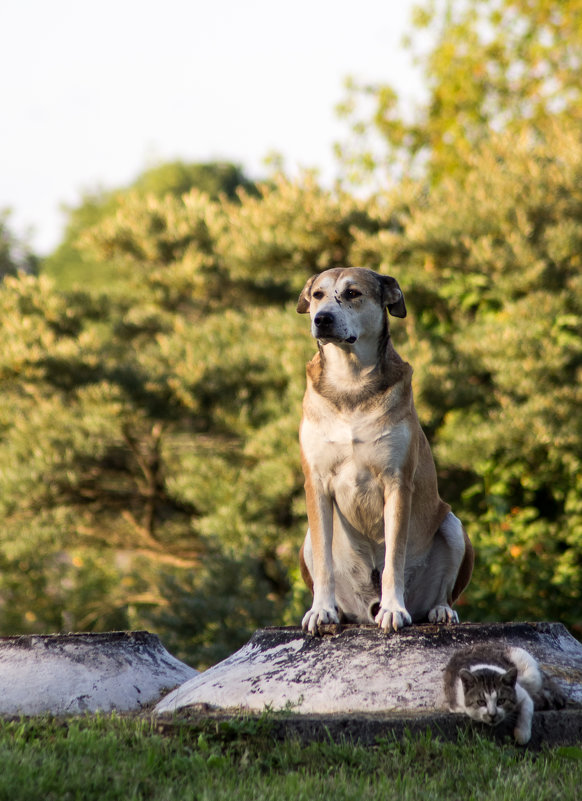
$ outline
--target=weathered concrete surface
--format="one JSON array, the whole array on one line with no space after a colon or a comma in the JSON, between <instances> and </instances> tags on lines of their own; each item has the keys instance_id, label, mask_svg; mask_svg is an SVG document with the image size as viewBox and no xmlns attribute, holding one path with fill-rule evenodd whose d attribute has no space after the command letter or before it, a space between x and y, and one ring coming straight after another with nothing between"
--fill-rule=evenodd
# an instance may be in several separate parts
<instances>
[{"instance_id":1,"label":"weathered concrete surface","mask_svg":"<svg viewBox=\"0 0 582 801\"><path fill-rule=\"evenodd\" d=\"M165 650L157 636L146 632L115 632L102 634L28 635L0 638L0 715L76 714L84 712L138 710L156 701L170 689L182 684L196 675L196 671L173 657Z\"/></svg>"},{"instance_id":2,"label":"weathered concrete surface","mask_svg":"<svg viewBox=\"0 0 582 801\"><path fill-rule=\"evenodd\" d=\"M259 630L243 648L225 660L173 691L156 706L154 713L162 714L197 705L206 705L213 709L286 710L304 714L405 713L441 713L447 710L442 687L442 672L452 653L458 649L480 643L515 645L528 649L538 660L543 670L561 689L570 705L582 707L582 646L559 623L469 624L450 626L414 626L388 636L374 626L347 626L331 636L313 637L296 628L276 628Z\"/></svg>"}]
</instances>

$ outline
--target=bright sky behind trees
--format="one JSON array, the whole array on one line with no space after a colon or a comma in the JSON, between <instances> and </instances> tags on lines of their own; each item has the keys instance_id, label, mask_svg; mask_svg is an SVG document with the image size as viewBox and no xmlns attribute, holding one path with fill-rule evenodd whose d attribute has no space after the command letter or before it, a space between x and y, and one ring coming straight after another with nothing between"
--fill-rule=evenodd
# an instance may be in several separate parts
<instances>
[{"instance_id":1,"label":"bright sky behind trees","mask_svg":"<svg viewBox=\"0 0 582 801\"><path fill-rule=\"evenodd\" d=\"M211 3L194 0L82 0L10 0L0 6L0 66L3 76L0 164L0 208L12 208L11 224L19 234L32 227L31 244L43 254L54 248L61 238L63 219L60 204L77 205L84 190L125 185L151 164L178 158L186 161L231 160L255 178L264 173L263 160L273 150L283 155L286 170L292 174L300 167L319 168L323 179L332 180L337 170L332 144L347 132L333 110L343 96L343 80L350 74L360 81L387 81L412 98L421 94L421 83L401 42L409 21L413 0L297 0L293 3L274 3L267 0L215 0Z\"/></svg>"}]
</instances>

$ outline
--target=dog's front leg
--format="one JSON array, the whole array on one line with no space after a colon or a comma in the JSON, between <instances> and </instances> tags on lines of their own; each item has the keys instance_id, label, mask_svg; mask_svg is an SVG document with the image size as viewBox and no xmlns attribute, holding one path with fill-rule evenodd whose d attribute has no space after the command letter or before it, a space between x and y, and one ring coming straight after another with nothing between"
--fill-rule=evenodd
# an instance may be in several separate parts
<instances>
[{"instance_id":1,"label":"dog's front leg","mask_svg":"<svg viewBox=\"0 0 582 801\"><path fill-rule=\"evenodd\" d=\"M405 607L404 598L404 581L405 563L411 502L411 492L404 487L395 486L385 491L384 511L385 561L382 577L382 589L380 609L374 620L385 632L397 631L413 622Z\"/></svg>"},{"instance_id":2,"label":"dog's front leg","mask_svg":"<svg viewBox=\"0 0 582 801\"><path fill-rule=\"evenodd\" d=\"M333 570L332 542L333 536L333 519L332 500L318 483L307 478L305 485L312 554L313 606L305 615L302 622L302 628L313 634L317 633L318 626L333 623L340 623L335 598L335 586Z\"/></svg>"}]
</instances>

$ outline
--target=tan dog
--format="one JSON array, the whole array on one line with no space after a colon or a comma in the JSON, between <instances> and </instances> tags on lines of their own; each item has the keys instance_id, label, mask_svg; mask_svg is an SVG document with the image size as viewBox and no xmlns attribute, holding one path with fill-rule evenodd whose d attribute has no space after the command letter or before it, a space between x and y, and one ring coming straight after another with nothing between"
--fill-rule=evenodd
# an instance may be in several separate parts
<instances>
[{"instance_id":1,"label":"tan dog","mask_svg":"<svg viewBox=\"0 0 582 801\"><path fill-rule=\"evenodd\" d=\"M319 352L307 366L307 381L300 435L309 527L301 552L301 573L313 593L313 605L303 618L303 628L315 634L321 624L340 622L377 623L386 633L426 619L436 624L459 621L451 606L469 582L473 565L473 549L461 524L438 494L435 466L426 437L420 427L413 402L411 382L412 368L398 356L391 343L386 309L396 317L406 317L404 298L395 279L361 268L335 268L310 278L299 297L297 312L311 314L311 332L318 342Z\"/></svg>"}]
</instances>

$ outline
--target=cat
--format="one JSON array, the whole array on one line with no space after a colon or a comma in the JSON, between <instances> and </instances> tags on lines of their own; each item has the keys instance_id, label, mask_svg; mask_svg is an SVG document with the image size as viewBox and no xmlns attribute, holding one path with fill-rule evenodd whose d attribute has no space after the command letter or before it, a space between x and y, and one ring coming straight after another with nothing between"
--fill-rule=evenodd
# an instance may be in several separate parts
<instances>
[{"instance_id":1,"label":"cat","mask_svg":"<svg viewBox=\"0 0 582 801\"><path fill-rule=\"evenodd\" d=\"M465 713L474 720L495 726L511 716L515 716L514 738L518 744L525 745L530 741L533 714L536 698L547 700L542 691L544 677L534 657L520 647L497 647L493 645L483 645L457 651L450 660L444 672L445 695L450 711Z\"/></svg>"}]
</instances>

